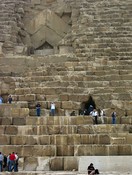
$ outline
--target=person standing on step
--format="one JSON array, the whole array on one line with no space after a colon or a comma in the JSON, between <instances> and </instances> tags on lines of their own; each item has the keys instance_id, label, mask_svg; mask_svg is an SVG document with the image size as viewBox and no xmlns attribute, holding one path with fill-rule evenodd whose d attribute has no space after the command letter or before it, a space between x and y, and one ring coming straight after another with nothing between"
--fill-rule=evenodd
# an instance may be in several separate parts
<instances>
[{"instance_id":1,"label":"person standing on step","mask_svg":"<svg viewBox=\"0 0 132 175\"><path fill-rule=\"evenodd\" d=\"M56 109L55 104L53 101L50 106L50 108L51 116L55 116L55 107Z\"/></svg>"},{"instance_id":2,"label":"person standing on step","mask_svg":"<svg viewBox=\"0 0 132 175\"><path fill-rule=\"evenodd\" d=\"M8 97L8 103L11 104L13 99L12 100L12 96L10 94Z\"/></svg>"},{"instance_id":3,"label":"person standing on step","mask_svg":"<svg viewBox=\"0 0 132 175\"><path fill-rule=\"evenodd\" d=\"M0 104L4 103L3 102L3 99L0 95Z\"/></svg>"},{"instance_id":4,"label":"person standing on step","mask_svg":"<svg viewBox=\"0 0 132 175\"><path fill-rule=\"evenodd\" d=\"M100 113L101 121L103 125L104 123L104 119L105 113L103 109L102 109Z\"/></svg>"},{"instance_id":5,"label":"person standing on step","mask_svg":"<svg viewBox=\"0 0 132 175\"><path fill-rule=\"evenodd\" d=\"M4 157L2 153L0 151L0 172L4 171L3 170L3 163Z\"/></svg>"},{"instance_id":6,"label":"person standing on step","mask_svg":"<svg viewBox=\"0 0 132 175\"><path fill-rule=\"evenodd\" d=\"M15 172L15 163L16 157L14 152L13 151L11 155L10 153L9 159L10 163L9 164L9 172L12 172L13 168Z\"/></svg>"},{"instance_id":7,"label":"person standing on step","mask_svg":"<svg viewBox=\"0 0 132 175\"><path fill-rule=\"evenodd\" d=\"M111 115L112 119L112 124L116 124L116 112L114 110Z\"/></svg>"},{"instance_id":8,"label":"person standing on step","mask_svg":"<svg viewBox=\"0 0 132 175\"><path fill-rule=\"evenodd\" d=\"M96 109L94 109L91 113L92 116L95 124L98 124L98 113Z\"/></svg>"},{"instance_id":9,"label":"person standing on step","mask_svg":"<svg viewBox=\"0 0 132 175\"><path fill-rule=\"evenodd\" d=\"M40 116L41 112L41 107L40 103L37 103L36 108L36 112L37 116Z\"/></svg>"}]
</instances>

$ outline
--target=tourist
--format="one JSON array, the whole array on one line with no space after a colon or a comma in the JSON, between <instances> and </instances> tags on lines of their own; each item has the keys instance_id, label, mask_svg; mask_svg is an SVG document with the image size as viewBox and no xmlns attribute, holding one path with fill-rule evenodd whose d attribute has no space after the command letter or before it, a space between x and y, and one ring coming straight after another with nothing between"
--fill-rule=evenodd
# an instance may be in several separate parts
<instances>
[{"instance_id":1,"label":"tourist","mask_svg":"<svg viewBox=\"0 0 132 175\"><path fill-rule=\"evenodd\" d=\"M9 172L10 162L10 158L9 158L11 154L9 152L9 155L7 157L7 168Z\"/></svg>"},{"instance_id":2,"label":"tourist","mask_svg":"<svg viewBox=\"0 0 132 175\"><path fill-rule=\"evenodd\" d=\"M93 163L92 163L88 166L87 171L88 169L88 175L92 175L99 174L99 173L98 169L95 169L93 165Z\"/></svg>"},{"instance_id":3,"label":"tourist","mask_svg":"<svg viewBox=\"0 0 132 175\"><path fill-rule=\"evenodd\" d=\"M41 107L40 103L37 103L36 108L36 112L37 116L40 116L41 112Z\"/></svg>"},{"instance_id":4,"label":"tourist","mask_svg":"<svg viewBox=\"0 0 132 175\"><path fill-rule=\"evenodd\" d=\"M92 115L93 119L95 124L98 124L98 113L96 109L93 109L95 110L91 111L90 115Z\"/></svg>"},{"instance_id":5,"label":"tourist","mask_svg":"<svg viewBox=\"0 0 132 175\"><path fill-rule=\"evenodd\" d=\"M11 155L10 153L9 159L10 163L9 161L9 172L12 172L13 168L14 170L15 171L16 171L15 167L15 163L16 157L14 152L13 151Z\"/></svg>"},{"instance_id":6,"label":"tourist","mask_svg":"<svg viewBox=\"0 0 132 175\"><path fill-rule=\"evenodd\" d=\"M4 157L2 153L0 151L0 172L2 172L3 168L3 163Z\"/></svg>"},{"instance_id":7,"label":"tourist","mask_svg":"<svg viewBox=\"0 0 132 175\"><path fill-rule=\"evenodd\" d=\"M16 160L15 161L15 172L18 172L18 162L19 158L17 153L15 153Z\"/></svg>"},{"instance_id":8,"label":"tourist","mask_svg":"<svg viewBox=\"0 0 132 175\"><path fill-rule=\"evenodd\" d=\"M3 170L6 171L7 169L7 157L8 156L4 155L3 164Z\"/></svg>"},{"instance_id":9,"label":"tourist","mask_svg":"<svg viewBox=\"0 0 132 175\"><path fill-rule=\"evenodd\" d=\"M3 102L3 99L0 95L0 104L4 103Z\"/></svg>"},{"instance_id":10,"label":"tourist","mask_svg":"<svg viewBox=\"0 0 132 175\"><path fill-rule=\"evenodd\" d=\"M111 115L112 119L112 124L116 124L116 112L114 110Z\"/></svg>"},{"instance_id":11,"label":"tourist","mask_svg":"<svg viewBox=\"0 0 132 175\"><path fill-rule=\"evenodd\" d=\"M105 113L103 109L102 109L100 113L101 121L103 125L104 123L104 119Z\"/></svg>"},{"instance_id":12,"label":"tourist","mask_svg":"<svg viewBox=\"0 0 132 175\"><path fill-rule=\"evenodd\" d=\"M50 108L51 116L54 116L55 114L55 104L56 103L52 102Z\"/></svg>"},{"instance_id":13,"label":"tourist","mask_svg":"<svg viewBox=\"0 0 132 175\"><path fill-rule=\"evenodd\" d=\"M8 97L8 103L11 104L13 99L12 100L12 96L10 94Z\"/></svg>"},{"instance_id":14,"label":"tourist","mask_svg":"<svg viewBox=\"0 0 132 175\"><path fill-rule=\"evenodd\" d=\"M88 116L94 109L93 105L90 105L88 109Z\"/></svg>"}]
</instances>

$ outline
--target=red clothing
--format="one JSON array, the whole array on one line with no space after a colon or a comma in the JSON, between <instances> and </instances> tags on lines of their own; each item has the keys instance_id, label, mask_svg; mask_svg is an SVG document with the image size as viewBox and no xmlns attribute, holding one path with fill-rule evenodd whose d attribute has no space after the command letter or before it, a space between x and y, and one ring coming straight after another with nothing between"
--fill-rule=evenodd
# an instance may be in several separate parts
<instances>
[{"instance_id":1,"label":"red clothing","mask_svg":"<svg viewBox=\"0 0 132 175\"><path fill-rule=\"evenodd\" d=\"M9 159L13 161L14 160L16 159L15 154L11 154L9 157Z\"/></svg>"}]
</instances>

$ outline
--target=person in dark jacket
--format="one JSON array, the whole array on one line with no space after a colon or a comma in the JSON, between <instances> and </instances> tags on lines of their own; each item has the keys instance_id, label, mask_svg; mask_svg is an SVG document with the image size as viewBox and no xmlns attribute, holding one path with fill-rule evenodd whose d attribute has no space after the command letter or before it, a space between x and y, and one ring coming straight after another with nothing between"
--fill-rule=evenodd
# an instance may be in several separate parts
<instances>
[{"instance_id":1,"label":"person in dark jacket","mask_svg":"<svg viewBox=\"0 0 132 175\"><path fill-rule=\"evenodd\" d=\"M88 166L87 171L88 169L88 175L92 175L99 174L99 173L98 169L95 169L93 165L93 163L92 163Z\"/></svg>"}]
</instances>

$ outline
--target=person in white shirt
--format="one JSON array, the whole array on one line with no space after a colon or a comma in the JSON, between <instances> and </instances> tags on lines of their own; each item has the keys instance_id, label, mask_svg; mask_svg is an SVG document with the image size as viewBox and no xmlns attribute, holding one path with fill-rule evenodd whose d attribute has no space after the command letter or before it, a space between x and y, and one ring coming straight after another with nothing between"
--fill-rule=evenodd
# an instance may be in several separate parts
<instances>
[{"instance_id":1,"label":"person in white shirt","mask_svg":"<svg viewBox=\"0 0 132 175\"><path fill-rule=\"evenodd\" d=\"M96 109L95 109L89 114L91 114L94 120L95 124L98 124L98 118L97 120L98 116L98 113Z\"/></svg>"},{"instance_id":2,"label":"person in white shirt","mask_svg":"<svg viewBox=\"0 0 132 175\"><path fill-rule=\"evenodd\" d=\"M51 112L51 116L54 116L55 114L55 104L56 103L52 102L50 108Z\"/></svg>"}]
</instances>

